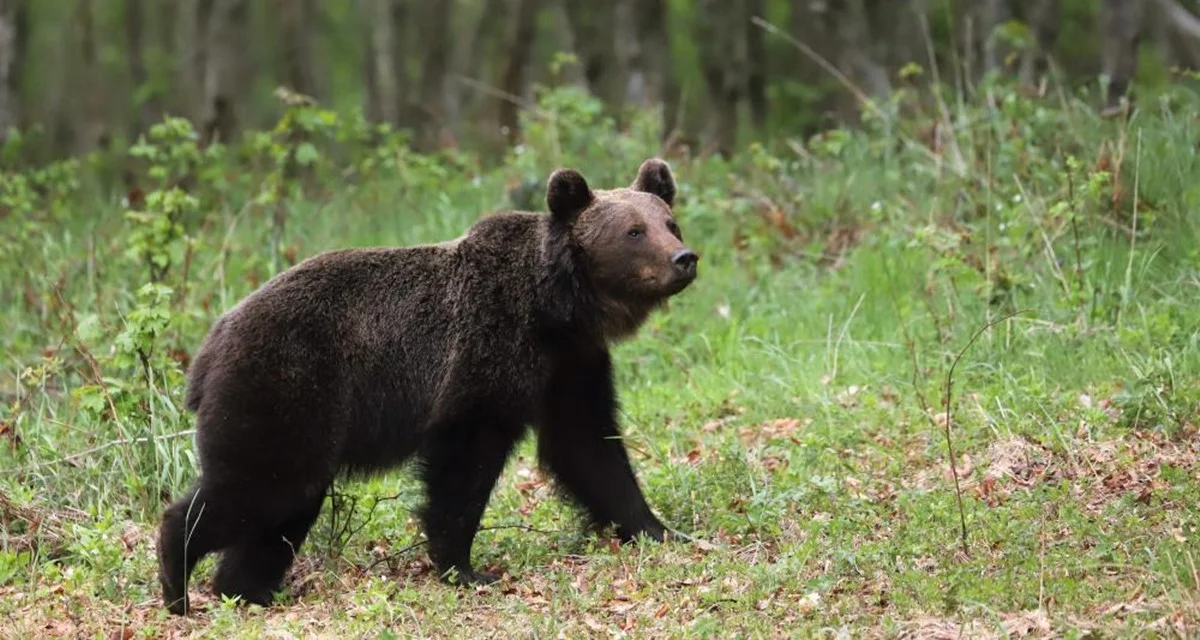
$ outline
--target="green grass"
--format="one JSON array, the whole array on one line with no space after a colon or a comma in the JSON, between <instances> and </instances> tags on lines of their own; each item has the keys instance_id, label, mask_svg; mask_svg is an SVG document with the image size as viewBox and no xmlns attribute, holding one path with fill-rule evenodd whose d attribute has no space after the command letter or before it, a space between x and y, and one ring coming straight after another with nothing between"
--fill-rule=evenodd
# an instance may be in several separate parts
<instances>
[{"instance_id":1,"label":"green grass","mask_svg":"<svg viewBox=\"0 0 1200 640\"><path fill-rule=\"evenodd\" d=\"M509 570L511 581L473 592L444 587L429 571L413 517L420 489L403 470L372 481L339 485L293 572L281 605L265 611L204 599L212 561L205 562L191 585L202 612L186 620L165 615L155 579L154 534L163 501L195 478L190 415L183 411L183 366L216 316L290 261L337 247L425 242L454 237L485 212L505 207L505 185L575 165L597 186L625 184L656 145L640 120L620 134L583 97L562 91L544 102L556 119L529 121L526 146L501 168L478 167L470 157L412 157L389 137L375 154L347 141L347 129L304 111L317 153L308 193L263 188L282 175L268 153L289 150L275 139L239 150L250 158L235 168L232 152L191 160L178 138L162 142L152 162L170 175L194 172L196 205L184 205L174 233L160 207L142 224L122 216L123 205L95 185L90 163L30 179L49 186L42 193L18 189L9 172L0 207L3 347L0 384L0 637L106 637L125 626L136 636L258 637L272 630L307 637L493 636L800 637L837 634L924 637L1039 634L1191 637L1200 631L1200 436L1195 425L1200 404L1200 261L1193 142L1200 102L1182 91L1142 108L1127 122L1100 120L1074 101L1034 102L997 86L997 107L965 105L953 115L952 138L933 149L922 140L934 116L918 115L792 146L756 147L731 160L671 158L681 187L678 215L686 238L702 255L701 278L631 341L615 348L625 432L649 500L667 522L698 540L622 548L586 535L535 468L531 443L525 442L497 488L475 547L475 562ZM952 379L951 431L968 536L964 550L944 428L947 370L960 355ZM171 258L157 289L144 290L153 255ZM287 225L271 223L280 201Z\"/></svg>"}]
</instances>

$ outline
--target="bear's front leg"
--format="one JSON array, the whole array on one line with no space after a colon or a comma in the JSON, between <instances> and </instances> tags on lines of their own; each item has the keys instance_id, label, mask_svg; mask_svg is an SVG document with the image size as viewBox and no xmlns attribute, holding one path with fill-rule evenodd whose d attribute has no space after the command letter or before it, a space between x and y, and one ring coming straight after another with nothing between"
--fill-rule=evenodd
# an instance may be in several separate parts
<instances>
[{"instance_id":1,"label":"bear's front leg","mask_svg":"<svg viewBox=\"0 0 1200 640\"><path fill-rule=\"evenodd\" d=\"M594 524L601 527L615 524L620 540L628 542L641 535L662 542L667 529L651 510L638 484L623 443L620 439L616 420L617 404L611 376L611 361L607 352L601 351L588 357L573 356L562 363L551 376L538 435L538 453L541 463L588 512Z\"/></svg>"},{"instance_id":2,"label":"bear's front leg","mask_svg":"<svg viewBox=\"0 0 1200 640\"><path fill-rule=\"evenodd\" d=\"M507 458L525 427L490 420L478 415L470 415L451 424L435 427L429 440L421 451L422 476L426 489L426 503L421 513L424 528L428 541L428 554L443 580L453 580L461 585L486 584L497 580L498 576L473 569L470 559L472 545L484 510Z\"/></svg>"}]
</instances>

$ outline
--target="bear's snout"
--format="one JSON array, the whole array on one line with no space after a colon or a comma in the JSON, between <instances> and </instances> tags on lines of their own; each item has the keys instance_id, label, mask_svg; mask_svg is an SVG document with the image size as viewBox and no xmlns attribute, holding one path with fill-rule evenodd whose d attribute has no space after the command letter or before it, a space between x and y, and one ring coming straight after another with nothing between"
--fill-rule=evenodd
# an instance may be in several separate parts
<instances>
[{"instance_id":1,"label":"bear's snout","mask_svg":"<svg viewBox=\"0 0 1200 640\"><path fill-rule=\"evenodd\" d=\"M687 248L682 248L671 255L671 262L674 267L675 272L673 292L677 292L688 286L696 278L697 272L697 265L699 257L695 252Z\"/></svg>"},{"instance_id":2,"label":"bear's snout","mask_svg":"<svg viewBox=\"0 0 1200 640\"><path fill-rule=\"evenodd\" d=\"M672 255L671 262L678 268L686 272L694 273L699 257L695 252L687 248L683 248Z\"/></svg>"}]
</instances>

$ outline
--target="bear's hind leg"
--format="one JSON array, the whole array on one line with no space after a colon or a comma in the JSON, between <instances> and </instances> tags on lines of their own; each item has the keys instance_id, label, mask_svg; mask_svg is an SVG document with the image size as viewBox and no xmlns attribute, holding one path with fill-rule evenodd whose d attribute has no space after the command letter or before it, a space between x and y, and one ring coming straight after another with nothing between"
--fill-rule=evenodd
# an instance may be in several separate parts
<instances>
[{"instance_id":1,"label":"bear's hind leg","mask_svg":"<svg viewBox=\"0 0 1200 640\"><path fill-rule=\"evenodd\" d=\"M218 596L239 597L246 603L267 606L273 601L274 593L280 589L284 578L306 538L320 511L324 499L320 498L298 510L281 525L259 531L227 548L223 554L214 581L214 590Z\"/></svg>"},{"instance_id":2,"label":"bear's hind leg","mask_svg":"<svg viewBox=\"0 0 1200 640\"><path fill-rule=\"evenodd\" d=\"M157 551L159 563L159 578L165 606L172 613L178 615L186 614L189 606L187 591L189 577L197 562L207 554L219 550L229 544L235 538L239 522L219 503L214 503L201 484L190 490L165 510L160 527Z\"/></svg>"},{"instance_id":3,"label":"bear's hind leg","mask_svg":"<svg viewBox=\"0 0 1200 640\"><path fill-rule=\"evenodd\" d=\"M524 426L486 419L482 416L471 416L466 420L435 429L421 452L422 478L426 486L427 500L421 514L429 546L429 555L438 572L447 580L452 569L459 584L485 584L497 580L497 576L473 570L470 560L471 549L483 513L495 484L511 451L524 432Z\"/></svg>"}]
</instances>

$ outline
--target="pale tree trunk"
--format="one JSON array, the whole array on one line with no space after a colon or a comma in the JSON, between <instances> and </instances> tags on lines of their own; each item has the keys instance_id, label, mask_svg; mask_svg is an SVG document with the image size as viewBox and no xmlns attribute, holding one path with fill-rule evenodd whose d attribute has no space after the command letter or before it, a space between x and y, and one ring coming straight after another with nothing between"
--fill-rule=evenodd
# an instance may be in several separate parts
<instances>
[{"instance_id":1,"label":"pale tree trunk","mask_svg":"<svg viewBox=\"0 0 1200 640\"><path fill-rule=\"evenodd\" d=\"M817 3L810 0L792 0L789 31L795 38L832 63L836 63L838 56L838 46L832 27L829 3ZM804 86L814 86L827 85L835 82L830 73L805 53L792 49L794 53L787 61L787 71L792 80ZM839 105L847 101L848 97L844 91L825 92L824 97L811 107L815 112L822 113L838 109ZM816 132L820 125L815 125L803 132L805 137Z\"/></svg>"},{"instance_id":2,"label":"pale tree trunk","mask_svg":"<svg viewBox=\"0 0 1200 640\"><path fill-rule=\"evenodd\" d=\"M396 94L392 39L394 36L390 19L390 0L359 0L356 6L364 19L362 27L365 32L365 43L363 61L366 117L373 122L395 123L398 101Z\"/></svg>"},{"instance_id":3,"label":"pale tree trunk","mask_svg":"<svg viewBox=\"0 0 1200 640\"><path fill-rule=\"evenodd\" d=\"M1022 56L1019 74L1020 81L1025 84L1034 84L1048 69L1049 57L1058 36L1060 21L1060 0L1033 0L1026 21L1034 36L1034 43Z\"/></svg>"},{"instance_id":4,"label":"pale tree trunk","mask_svg":"<svg viewBox=\"0 0 1200 640\"><path fill-rule=\"evenodd\" d=\"M732 154L736 143L738 123L738 108L745 91L746 70L748 66L747 32L743 25L744 11L744 0L700 0L697 9L697 34L702 70L709 96L709 122L705 138L706 150L725 156Z\"/></svg>"},{"instance_id":5,"label":"pale tree trunk","mask_svg":"<svg viewBox=\"0 0 1200 640\"><path fill-rule=\"evenodd\" d=\"M643 107L662 105L666 94L667 77L670 72L670 53L666 22L667 7L665 0L619 0L615 9L615 46L617 53L615 68L623 72L623 87L621 102L630 106Z\"/></svg>"},{"instance_id":6,"label":"pale tree trunk","mask_svg":"<svg viewBox=\"0 0 1200 640\"><path fill-rule=\"evenodd\" d=\"M746 31L747 71L746 88L752 122L759 131L763 131L767 125L768 109L766 91L769 74L768 61L764 39L764 31L751 20L756 17L765 18L765 0L747 0L747 7L742 17L744 22L742 26Z\"/></svg>"},{"instance_id":7,"label":"pale tree trunk","mask_svg":"<svg viewBox=\"0 0 1200 640\"><path fill-rule=\"evenodd\" d=\"M274 11L281 31L282 47L283 77L286 84L292 91L316 98L317 94L312 48L314 15L315 11L314 0L275 0Z\"/></svg>"},{"instance_id":8,"label":"pale tree trunk","mask_svg":"<svg viewBox=\"0 0 1200 640\"><path fill-rule=\"evenodd\" d=\"M833 9L830 14L839 45L838 67L859 85L862 90L874 100L885 100L890 94L892 89L887 67L872 55L874 49L869 17L863 0L834 0L830 4Z\"/></svg>"},{"instance_id":9,"label":"pale tree trunk","mask_svg":"<svg viewBox=\"0 0 1200 640\"><path fill-rule=\"evenodd\" d=\"M557 37L555 50L574 53L579 51L580 45L566 5L567 0L549 0L548 6L554 25L552 31ZM561 66L556 77L563 82L587 89L587 85L581 62ZM652 4L658 0L649 0L646 4Z\"/></svg>"},{"instance_id":10,"label":"pale tree trunk","mask_svg":"<svg viewBox=\"0 0 1200 640\"><path fill-rule=\"evenodd\" d=\"M928 14L928 0L870 0L864 5L869 17L869 41L871 45L872 57L893 75L909 63L915 63L926 69L931 63L928 59L926 34L921 22Z\"/></svg>"},{"instance_id":11,"label":"pale tree trunk","mask_svg":"<svg viewBox=\"0 0 1200 640\"><path fill-rule=\"evenodd\" d=\"M536 22L539 6L539 0L513 0L509 15L513 22L507 50L502 58L506 63L501 77L500 88L507 96L500 99L498 107L498 123L502 132L511 144L519 139L519 106L513 99L524 95L528 80L530 60L536 32Z\"/></svg>"},{"instance_id":12,"label":"pale tree trunk","mask_svg":"<svg viewBox=\"0 0 1200 640\"><path fill-rule=\"evenodd\" d=\"M184 13L181 9L183 0L159 0L151 5L157 9L157 45L164 59L168 61L164 66L154 66L152 75L165 79L169 88L159 100L160 107L175 112L180 112L184 103L181 101L188 99L187 88L181 89L181 63L185 55L195 55L194 44L181 44L180 19ZM195 36L189 36L193 43ZM156 119L162 116L156 115Z\"/></svg>"},{"instance_id":13,"label":"pale tree trunk","mask_svg":"<svg viewBox=\"0 0 1200 640\"><path fill-rule=\"evenodd\" d=\"M77 81L72 90L78 98L71 102L76 107L72 118L76 132L74 149L76 153L87 153L98 147L106 147L109 141L107 92L100 73L98 47L92 0L79 0L76 6L78 44L80 53Z\"/></svg>"},{"instance_id":14,"label":"pale tree trunk","mask_svg":"<svg viewBox=\"0 0 1200 640\"><path fill-rule=\"evenodd\" d=\"M1159 35L1159 40L1165 48L1168 61L1189 69L1200 69L1200 18L1189 11L1174 0L1158 0L1146 9L1151 14L1146 16L1147 21L1152 18Z\"/></svg>"},{"instance_id":15,"label":"pale tree trunk","mask_svg":"<svg viewBox=\"0 0 1200 640\"><path fill-rule=\"evenodd\" d=\"M452 136L448 115L453 100L448 76L452 52L450 26L452 1L425 3L415 22L419 26L421 47L424 59L419 85L418 102L421 115L420 126L415 140L418 150L430 151L444 144L449 144Z\"/></svg>"},{"instance_id":16,"label":"pale tree trunk","mask_svg":"<svg viewBox=\"0 0 1200 640\"><path fill-rule=\"evenodd\" d=\"M124 22L130 79L135 101L142 97L140 103L133 105L131 128L131 137L135 137L146 130L161 117L163 109L155 89L148 87L150 79L145 60L145 12L142 0L126 0L124 8Z\"/></svg>"},{"instance_id":17,"label":"pale tree trunk","mask_svg":"<svg viewBox=\"0 0 1200 640\"><path fill-rule=\"evenodd\" d=\"M248 22L250 5L248 0L214 0L205 35L205 64L203 78L203 137L205 144L215 142L228 143L234 139L238 132L238 113L249 75L247 67L249 52Z\"/></svg>"},{"instance_id":18,"label":"pale tree trunk","mask_svg":"<svg viewBox=\"0 0 1200 640\"><path fill-rule=\"evenodd\" d=\"M615 30L616 12L613 3L591 0L565 0L567 12L570 19L577 46L577 54L582 63L584 76L590 91L611 107L619 106L624 90L621 65L616 48L616 35Z\"/></svg>"},{"instance_id":19,"label":"pale tree trunk","mask_svg":"<svg viewBox=\"0 0 1200 640\"><path fill-rule=\"evenodd\" d=\"M404 16L403 5L395 0L361 0L360 5L366 20L367 43L364 61L367 102L366 108L368 116L373 122L385 122L395 125L400 123L401 107L404 101L401 92L407 81L403 68L403 59L395 57L404 53L403 45L404 35L402 31Z\"/></svg>"},{"instance_id":20,"label":"pale tree trunk","mask_svg":"<svg viewBox=\"0 0 1200 640\"><path fill-rule=\"evenodd\" d=\"M1109 79L1109 87L1105 97L1106 109L1111 110L1119 108L1121 99L1126 95L1136 68L1137 50L1142 30L1143 4L1132 0L1102 0L1101 19L1103 34L1103 47L1102 62L1103 72Z\"/></svg>"},{"instance_id":21,"label":"pale tree trunk","mask_svg":"<svg viewBox=\"0 0 1200 640\"><path fill-rule=\"evenodd\" d=\"M1004 44L997 33L997 29L1003 24L1012 18L1013 14L1012 0L979 0L976 23L978 27L978 36L982 41L982 70L984 74L1002 69L1008 49Z\"/></svg>"},{"instance_id":22,"label":"pale tree trunk","mask_svg":"<svg viewBox=\"0 0 1200 640\"><path fill-rule=\"evenodd\" d=\"M22 32L27 25L21 18L25 9L23 0L0 0L0 145L7 140L10 128L20 127L20 88L19 81L24 55L22 43L26 36Z\"/></svg>"},{"instance_id":23,"label":"pale tree trunk","mask_svg":"<svg viewBox=\"0 0 1200 640\"><path fill-rule=\"evenodd\" d=\"M662 136L665 141L675 130L679 95L673 73L667 17L667 0L626 0L622 17L629 21L629 32L635 35L635 43L631 49L634 54L629 56L624 65L628 69L625 96L626 101L636 105L661 108L663 125Z\"/></svg>"},{"instance_id":24,"label":"pale tree trunk","mask_svg":"<svg viewBox=\"0 0 1200 640\"><path fill-rule=\"evenodd\" d=\"M613 3L614 47L619 67L625 70L622 80L623 87L620 93L620 106L645 107L649 102L645 53L639 28L637 13L638 5L649 4L636 0L617 0Z\"/></svg>"},{"instance_id":25,"label":"pale tree trunk","mask_svg":"<svg viewBox=\"0 0 1200 640\"><path fill-rule=\"evenodd\" d=\"M193 116L193 120L199 122L208 110L205 104L205 89L212 43L209 34L218 0L195 0L191 13L193 14L192 31L194 54L191 59L191 72L188 84L188 97L187 101Z\"/></svg>"},{"instance_id":26,"label":"pale tree trunk","mask_svg":"<svg viewBox=\"0 0 1200 640\"><path fill-rule=\"evenodd\" d=\"M411 7L408 0L390 0L391 52L394 91L396 103L396 126L413 130L420 126L418 111L414 106L413 83L407 63L408 57L415 54L412 44L412 37L414 30L410 29L412 17Z\"/></svg>"},{"instance_id":27,"label":"pale tree trunk","mask_svg":"<svg viewBox=\"0 0 1200 640\"><path fill-rule=\"evenodd\" d=\"M497 27L504 24L505 0L483 0L479 16L470 31L471 37L461 44L458 56L461 62L458 66L459 72L466 80L452 83L454 113L471 112L476 122L494 122L495 101L482 92L477 83L486 83L488 79L499 74L493 67L499 63L499 54L503 47L506 36L505 29ZM488 117L483 117L481 112L488 112ZM456 121L456 129L462 124Z\"/></svg>"}]
</instances>

